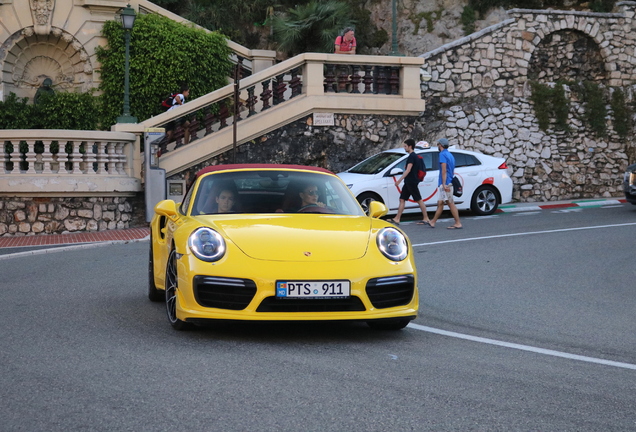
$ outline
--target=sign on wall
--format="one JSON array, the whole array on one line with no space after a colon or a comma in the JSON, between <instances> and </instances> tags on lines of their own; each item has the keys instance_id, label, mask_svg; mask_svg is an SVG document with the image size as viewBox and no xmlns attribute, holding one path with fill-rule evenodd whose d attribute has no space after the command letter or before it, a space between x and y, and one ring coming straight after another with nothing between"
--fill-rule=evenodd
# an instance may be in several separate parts
<instances>
[{"instance_id":1,"label":"sign on wall","mask_svg":"<svg viewBox=\"0 0 636 432\"><path fill-rule=\"evenodd\" d=\"M316 126L333 126L335 125L334 118L334 113L313 113L313 125Z\"/></svg>"}]
</instances>

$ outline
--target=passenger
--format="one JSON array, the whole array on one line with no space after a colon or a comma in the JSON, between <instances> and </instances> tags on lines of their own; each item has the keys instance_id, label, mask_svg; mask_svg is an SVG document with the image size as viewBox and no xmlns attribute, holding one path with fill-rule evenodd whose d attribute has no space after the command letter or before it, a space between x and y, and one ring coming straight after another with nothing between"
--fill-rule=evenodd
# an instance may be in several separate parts
<instances>
[{"instance_id":1,"label":"passenger","mask_svg":"<svg viewBox=\"0 0 636 432\"><path fill-rule=\"evenodd\" d=\"M222 188L215 194L210 194L200 210L201 215L202 214L229 213L233 211L235 202L235 193L231 190L227 188Z\"/></svg>"},{"instance_id":2,"label":"passenger","mask_svg":"<svg viewBox=\"0 0 636 432\"><path fill-rule=\"evenodd\" d=\"M301 205L298 211L300 212L309 207L316 207L314 206L322 207L326 207L324 203L318 201L319 194L317 185L313 184L308 184L299 194L301 201Z\"/></svg>"},{"instance_id":3,"label":"passenger","mask_svg":"<svg viewBox=\"0 0 636 432\"><path fill-rule=\"evenodd\" d=\"M227 213L232 212L235 201L235 195L231 190L227 189L222 189L217 195L215 199L217 206L217 213Z\"/></svg>"}]
</instances>

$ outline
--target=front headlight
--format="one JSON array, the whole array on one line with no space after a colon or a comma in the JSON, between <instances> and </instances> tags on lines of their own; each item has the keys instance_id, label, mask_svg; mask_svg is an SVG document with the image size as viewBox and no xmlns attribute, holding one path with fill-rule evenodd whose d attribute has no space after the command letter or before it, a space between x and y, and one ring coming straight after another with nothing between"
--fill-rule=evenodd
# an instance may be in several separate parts
<instances>
[{"instance_id":1,"label":"front headlight","mask_svg":"<svg viewBox=\"0 0 636 432\"><path fill-rule=\"evenodd\" d=\"M401 232L394 228L385 228L380 230L377 236L377 246L384 256L393 261L402 261L408 256L408 245L405 237Z\"/></svg>"},{"instance_id":2,"label":"front headlight","mask_svg":"<svg viewBox=\"0 0 636 432\"><path fill-rule=\"evenodd\" d=\"M194 231L190 236L188 240L188 245L190 249L197 258L204 261L209 262L217 261L223 257L226 251L226 245L224 239L218 232L206 227L201 227Z\"/></svg>"}]
</instances>

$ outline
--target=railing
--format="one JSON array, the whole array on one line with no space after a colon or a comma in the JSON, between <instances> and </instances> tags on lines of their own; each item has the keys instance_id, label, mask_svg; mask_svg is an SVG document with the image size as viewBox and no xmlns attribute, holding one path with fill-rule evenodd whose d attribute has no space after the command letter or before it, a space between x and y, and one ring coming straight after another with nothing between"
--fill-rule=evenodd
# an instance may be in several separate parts
<instances>
[{"instance_id":1,"label":"railing","mask_svg":"<svg viewBox=\"0 0 636 432\"><path fill-rule=\"evenodd\" d=\"M425 110L420 94L420 67L423 63L423 59L406 57L348 56L329 54L305 53L239 81L239 98L235 101L233 84L190 102L180 107L147 120L138 125L118 125L113 129L141 132L146 128L164 127L170 132L160 145L163 156L205 137L211 137L234 123L243 121L257 117L274 108L301 97L319 96L312 106L315 111L341 108L342 112L367 112L409 114ZM282 126L294 118L285 117L274 120ZM250 138L243 134L243 142ZM300 110L293 115L303 115ZM263 129L252 132L264 133Z\"/></svg>"},{"instance_id":2,"label":"railing","mask_svg":"<svg viewBox=\"0 0 636 432\"><path fill-rule=\"evenodd\" d=\"M114 189L122 192L135 192L140 190L139 151L136 145L137 138L134 134L118 132L57 130L1 130L0 135L0 192L32 192L36 191L51 192L112 192L111 187L114 181L118 186Z\"/></svg>"}]
</instances>

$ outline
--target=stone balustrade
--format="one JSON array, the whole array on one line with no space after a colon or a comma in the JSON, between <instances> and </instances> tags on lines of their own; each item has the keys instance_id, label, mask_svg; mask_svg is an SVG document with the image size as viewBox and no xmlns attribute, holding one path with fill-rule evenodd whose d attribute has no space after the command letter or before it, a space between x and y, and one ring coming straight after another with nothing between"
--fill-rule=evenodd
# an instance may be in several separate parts
<instances>
[{"instance_id":1,"label":"stone balustrade","mask_svg":"<svg viewBox=\"0 0 636 432\"><path fill-rule=\"evenodd\" d=\"M135 134L116 132L57 130L1 130L0 135L0 195L65 193L79 195L83 194L120 192L133 193L141 191L139 146Z\"/></svg>"}]
</instances>

